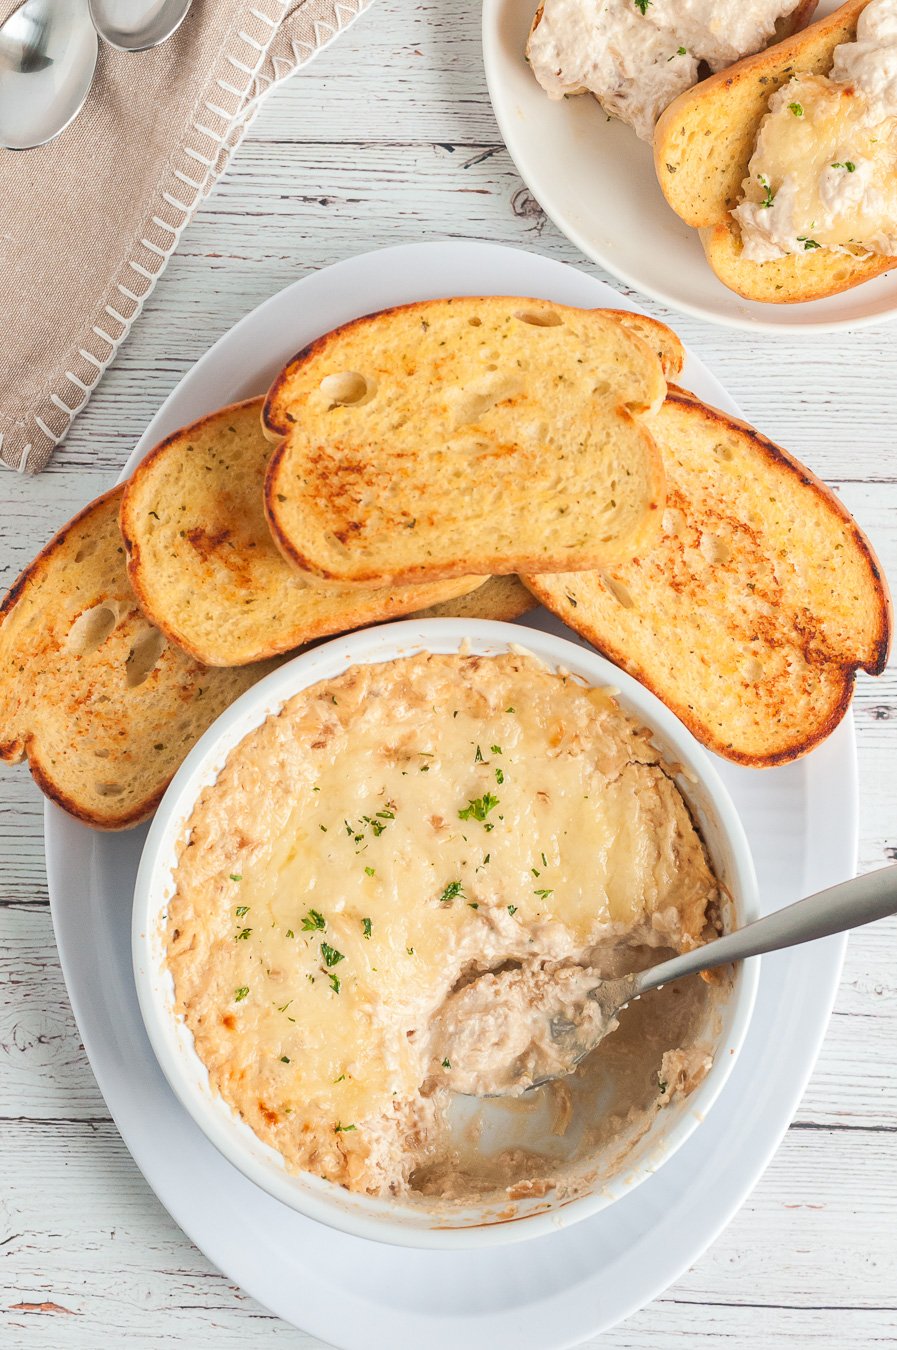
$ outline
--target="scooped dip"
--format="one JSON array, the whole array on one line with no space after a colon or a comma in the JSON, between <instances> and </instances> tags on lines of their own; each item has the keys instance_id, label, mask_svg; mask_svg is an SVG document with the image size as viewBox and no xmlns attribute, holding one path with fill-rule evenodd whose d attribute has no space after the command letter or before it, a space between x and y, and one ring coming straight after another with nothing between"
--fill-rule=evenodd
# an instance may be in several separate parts
<instances>
[{"instance_id":1,"label":"scooped dip","mask_svg":"<svg viewBox=\"0 0 897 1350\"><path fill-rule=\"evenodd\" d=\"M624 714L610 693L551 671L523 652L492 657L427 654L349 669L296 695L234 748L215 783L203 792L186 824L163 925L177 1011L185 1018L213 1088L294 1171L307 1171L356 1191L383 1195L460 1194L458 1175L472 1173L451 1136L452 1078L477 1046L476 1012L451 1024L451 999L482 977L515 970L576 983L578 967L618 974L693 947L714 934L719 891L704 846L670 769L646 732ZM698 1081L710 1062L701 1039L707 986L697 980L694 993L639 1007L640 1040L648 1049L630 1102L615 1096L614 1115L624 1118L632 1105L651 1112ZM538 1150L518 1151L490 1163L474 1186L521 1194L520 1186L556 1184ZM683 1054L676 1084L662 1079L664 1055ZM488 1079L470 1066L476 1092L488 1091ZM606 1045L624 1036L627 1011Z\"/></svg>"}]
</instances>

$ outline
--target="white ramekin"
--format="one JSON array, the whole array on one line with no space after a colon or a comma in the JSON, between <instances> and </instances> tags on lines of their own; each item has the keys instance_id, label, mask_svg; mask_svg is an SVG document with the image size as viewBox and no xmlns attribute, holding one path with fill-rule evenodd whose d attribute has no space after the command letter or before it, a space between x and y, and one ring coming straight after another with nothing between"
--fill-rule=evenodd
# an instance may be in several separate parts
<instances>
[{"instance_id":1,"label":"white ramekin","mask_svg":"<svg viewBox=\"0 0 897 1350\"><path fill-rule=\"evenodd\" d=\"M250 689L220 716L190 752L164 796L148 834L136 882L133 921L133 963L139 1003L150 1041L171 1087L203 1133L236 1168L270 1194L305 1215L357 1236L412 1247L460 1249L518 1241L569 1225L609 1205L660 1168L700 1124L727 1080L747 1031L760 973L757 959L738 969L723 1011L712 1069L687 1099L670 1102L618 1171L588 1193L561 1204L550 1196L515 1202L510 1220L508 1203L480 1205L449 1213L390 1200L355 1195L321 1178L287 1173L280 1155L260 1140L210 1088L207 1071L194 1050L192 1034L174 1012L173 982L164 962L161 921L171 894L178 841L198 795L216 778L232 749L295 693L323 679L335 677L352 665L378 663L420 652L454 653L466 642L471 652L490 656L521 645L551 667L562 667L592 685L612 686L623 709L651 728L668 761L682 767L677 782L700 825L716 871L730 899L726 927L742 925L758 916L756 880L747 840L733 805L710 759L676 717L645 688L587 647L543 631L515 624L463 619L409 620L357 632L305 651Z\"/></svg>"}]
</instances>

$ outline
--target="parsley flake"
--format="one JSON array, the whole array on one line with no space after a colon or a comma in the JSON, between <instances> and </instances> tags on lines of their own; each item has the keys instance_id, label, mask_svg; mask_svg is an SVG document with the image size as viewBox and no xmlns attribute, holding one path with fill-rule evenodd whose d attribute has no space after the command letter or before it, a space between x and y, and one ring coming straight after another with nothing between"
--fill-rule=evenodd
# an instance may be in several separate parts
<instances>
[{"instance_id":1,"label":"parsley flake","mask_svg":"<svg viewBox=\"0 0 897 1350\"><path fill-rule=\"evenodd\" d=\"M491 794L487 793L476 799L469 799L467 807L459 810L458 815L460 819L467 820L472 818L483 823L490 812L499 804L499 799Z\"/></svg>"},{"instance_id":2,"label":"parsley flake","mask_svg":"<svg viewBox=\"0 0 897 1350\"><path fill-rule=\"evenodd\" d=\"M326 926L326 922L323 916L316 910L310 909L304 918L302 924L303 931L314 931L323 930Z\"/></svg>"},{"instance_id":3,"label":"parsley flake","mask_svg":"<svg viewBox=\"0 0 897 1350\"><path fill-rule=\"evenodd\" d=\"M363 937L370 940L372 931L372 922L370 918L366 917L361 920L363 931Z\"/></svg>"},{"instance_id":4,"label":"parsley flake","mask_svg":"<svg viewBox=\"0 0 897 1350\"><path fill-rule=\"evenodd\" d=\"M497 755L502 755L502 748L497 745L492 745L490 748L492 754Z\"/></svg>"},{"instance_id":5,"label":"parsley flake","mask_svg":"<svg viewBox=\"0 0 897 1350\"><path fill-rule=\"evenodd\" d=\"M643 16L646 15L647 9L652 2L652 0L634 0L634 4Z\"/></svg>"},{"instance_id":6,"label":"parsley flake","mask_svg":"<svg viewBox=\"0 0 897 1350\"><path fill-rule=\"evenodd\" d=\"M854 162L850 161L846 161L842 162L836 162L831 165L832 168L843 168L849 173L855 172L856 166Z\"/></svg>"},{"instance_id":7,"label":"parsley flake","mask_svg":"<svg viewBox=\"0 0 897 1350\"><path fill-rule=\"evenodd\" d=\"M247 940L251 934L253 928L247 927L239 931L235 936L234 941Z\"/></svg>"},{"instance_id":8,"label":"parsley flake","mask_svg":"<svg viewBox=\"0 0 897 1350\"><path fill-rule=\"evenodd\" d=\"M539 890L534 890L534 894L544 899L550 897L553 893L553 889L537 889Z\"/></svg>"},{"instance_id":9,"label":"parsley flake","mask_svg":"<svg viewBox=\"0 0 897 1350\"><path fill-rule=\"evenodd\" d=\"M241 986L235 990L234 997L236 1002L242 1001L248 996L249 990L249 986Z\"/></svg>"},{"instance_id":10,"label":"parsley flake","mask_svg":"<svg viewBox=\"0 0 897 1350\"><path fill-rule=\"evenodd\" d=\"M496 780L498 785L502 785L504 781L504 774L501 768L495 768L495 774Z\"/></svg>"},{"instance_id":11,"label":"parsley flake","mask_svg":"<svg viewBox=\"0 0 897 1350\"><path fill-rule=\"evenodd\" d=\"M440 905L447 905L451 903L453 899L463 895L463 886L461 880L456 880L447 884L439 899Z\"/></svg>"},{"instance_id":12,"label":"parsley flake","mask_svg":"<svg viewBox=\"0 0 897 1350\"><path fill-rule=\"evenodd\" d=\"M375 875L375 868L368 866L366 866L364 870L367 876L372 877Z\"/></svg>"},{"instance_id":13,"label":"parsley flake","mask_svg":"<svg viewBox=\"0 0 897 1350\"><path fill-rule=\"evenodd\" d=\"M758 178L759 185L764 189L765 195L763 200L760 204L762 208L771 208L775 199L775 195L772 191L768 178L761 174Z\"/></svg>"},{"instance_id":14,"label":"parsley flake","mask_svg":"<svg viewBox=\"0 0 897 1350\"><path fill-rule=\"evenodd\" d=\"M802 236L799 236L797 241L803 243L805 251L817 249L821 246L816 241L810 238Z\"/></svg>"},{"instance_id":15,"label":"parsley flake","mask_svg":"<svg viewBox=\"0 0 897 1350\"><path fill-rule=\"evenodd\" d=\"M517 911L517 906L512 904L508 904L507 909L509 915L513 916Z\"/></svg>"},{"instance_id":16,"label":"parsley flake","mask_svg":"<svg viewBox=\"0 0 897 1350\"><path fill-rule=\"evenodd\" d=\"M357 1127L353 1124L344 1125L338 1122L334 1128L335 1133L355 1131Z\"/></svg>"},{"instance_id":17,"label":"parsley flake","mask_svg":"<svg viewBox=\"0 0 897 1350\"><path fill-rule=\"evenodd\" d=\"M484 758L482 754L481 749L479 745L477 745L476 748L475 758L474 763L480 763L484 762Z\"/></svg>"},{"instance_id":18,"label":"parsley flake","mask_svg":"<svg viewBox=\"0 0 897 1350\"><path fill-rule=\"evenodd\" d=\"M341 961L345 959L344 954L332 947L327 942L322 941L321 946L321 953L328 968L336 965Z\"/></svg>"},{"instance_id":19,"label":"parsley flake","mask_svg":"<svg viewBox=\"0 0 897 1350\"><path fill-rule=\"evenodd\" d=\"M289 1064L291 1061L289 1057L284 1055L280 1057L280 1062L287 1064Z\"/></svg>"},{"instance_id":20,"label":"parsley flake","mask_svg":"<svg viewBox=\"0 0 897 1350\"><path fill-rule=\"evenodd\" d=\"M451 1063L446 1057L442 1062L442 1067L446 1069L451 1069Z\"/></svg>"},{"instance_id":21,"label":"parsley flake","mask_svg":"<svg viewBox=\"0 0 897 1350\"><path fill-rule=\"evenodd\" d=\"M334 993L339 994L341 985L340 979L336 975L335 973L329 972L328 976Z\"/></svg>"},{"instance_id":22,"label":"parsley flake","mask_svg":"<svg viewBox=\"0 0 897 1350\"><path fill-rule=\"evenodd\" d=\"M797 117L803 117L803 106L798 102L791 102L788 106L793 115Z\"/></svg>"},{"instance_id":23,"label":"parsley flake","mask_svg":"<svg viewBox=\"0 0 897 1350\"><path fill-rule=\"evenodd\" d=\"M242 880L242 874L230 874L230 879L235 882L238 882Z\"/></svg>"},{"instance_id":24,"label":"parsley flake","mask_svg":"<svg viewBox=\"0 0 897 1350\"><path fill-rule=\"evenodd\" d=\"M249 912L250 907L245 905L241 905L236 908L235 913L237 917L242 917Z\"/></svg>"}]
</instances>

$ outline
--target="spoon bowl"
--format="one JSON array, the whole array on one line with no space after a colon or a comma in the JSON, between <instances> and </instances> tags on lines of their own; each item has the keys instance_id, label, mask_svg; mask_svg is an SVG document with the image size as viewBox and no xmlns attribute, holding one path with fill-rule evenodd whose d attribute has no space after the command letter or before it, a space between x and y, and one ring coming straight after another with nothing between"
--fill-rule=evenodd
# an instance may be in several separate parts
<instances>
[{"instance_id":1,"label":"spoon bowl","mask_svg":"<svg viewBox=\"0 0 897 1350\"><path fill-rule=\"evenodd\" d=\"M147 50L159 45L171 37L186 17L193 0L89 0L90 15L97 31L106 43L122 51L135 52Z\"/></svg>"},{"instance_id":2,"label":"spoon bowl","mask_svg":"<svg viewBox=\"0 0 897 1350\"><path fill-rule=\"evenodd\" d=\"M65 129L79 113L91 86L97 61L98 41L86 0L25 0L0 27L0 147L21 151L47 143Z\"/></svg>"}]
</instances>

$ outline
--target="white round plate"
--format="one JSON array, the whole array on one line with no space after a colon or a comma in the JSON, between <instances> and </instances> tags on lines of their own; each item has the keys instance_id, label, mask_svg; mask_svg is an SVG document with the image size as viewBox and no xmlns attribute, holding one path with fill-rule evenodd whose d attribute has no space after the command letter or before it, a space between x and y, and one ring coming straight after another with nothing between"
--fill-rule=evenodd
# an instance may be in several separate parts
<instances>
[{"instance_id":1,"label":"white round plate","mask_svg":"<svg viewBox=\"0 0 897 1350\"><path fill-rule=\"evenodd\" d=\"M655 175L651 147L638 139L630 127L609 118L590 95L550 101L523 59L526 40L538 0L483 0L483 47L486 78L500 132L522 178L552 221L582 252L622 280L661 302L709 321L734 327L798 332L810 327L825 330L876 323L897 316L897 269L838 296L796 305L759 304L741 298L718 281L706 260L696 231L685 224L666 203ZM834 0L820 0L817 18L836 8Z\"/></svg>"},{"instance_id":2,"label":"white round plate","mask_svg":"<svg viewBox=\"0 0 897 1350\"><path fill-rule=\"evenodd\" d=\"M707 1120L660 1171L615 1205L577 1225L504 1251L410 1251L351 1237L296 1214L250 1183L207 1141L171 1092L153 1055L139 1012L131 965L130 936L133 887L146 829L119 834L94 833L49 804L45 820L50 900L62 966L82 1039L107 1105L133 1157L166 1208L213 1263L268 1309L343 1350L420 1350L494 1350L496 1344L522 1350L563 1350L613 1325L655 1297L697 1259L745 1200L787 1130L821 1045L836 990L846 942L840 937L763 959L754 1016L739 1061ZM226 402L259 393L293 351L339 323L380 307L441 295L499 293L522 294L585 306L634 307L610 288L559 263L491 244L419 244L365 255L309 276L268 300L221 339L182 381L149 426L124 473L164 434ZM757 865L763 913L854 874L856 862L856 775L853 725L849 716L825 745L797 764L760 773L715 760L744 823ZM683 380L703 398L738 411L706 368L690 356ZM558 620L539 609L523 622L576 639Z\"/></svg>"}]
</instances>

